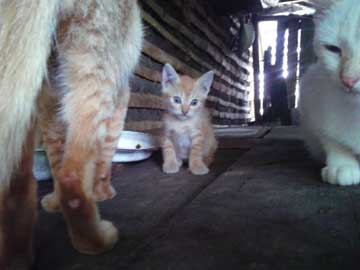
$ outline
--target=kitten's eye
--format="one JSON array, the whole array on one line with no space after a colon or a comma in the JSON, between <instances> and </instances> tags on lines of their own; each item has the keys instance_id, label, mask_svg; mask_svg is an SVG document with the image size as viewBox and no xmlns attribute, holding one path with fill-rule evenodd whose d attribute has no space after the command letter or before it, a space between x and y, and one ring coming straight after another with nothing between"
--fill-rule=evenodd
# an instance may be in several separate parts
<instances>
[{"instance_id":1,"label":"kitten's eye","mask_svg":"<svg viewBox=\"0 0 360 270\"><path fill-rule=\"evenodd\" d=\"M193 99L191 102L191 106L196 106L197 105L199 101L197 99Z\"/></svg>"},{"instance_id":2,"label":"kitten's eye","mask_svg":"<svg viewBox=\"0 0 360 270\"><path fill-rule=\"evenodd\" d=\"M173 99L174 103L179 104L181 104L181 98L177 96L173 97Z\"/></svg>"},{"instance_id":3,"label":"kitten's eye","mask_svg":"<svg viewBox=\"0 0 360 270\"><path fill-rule=\"evenodd\" d=\"M333 53L341 55L342 51L341 48L337 47L337 46L325 44L324 47L329 51Z\"/></svg>"}]
</instances>

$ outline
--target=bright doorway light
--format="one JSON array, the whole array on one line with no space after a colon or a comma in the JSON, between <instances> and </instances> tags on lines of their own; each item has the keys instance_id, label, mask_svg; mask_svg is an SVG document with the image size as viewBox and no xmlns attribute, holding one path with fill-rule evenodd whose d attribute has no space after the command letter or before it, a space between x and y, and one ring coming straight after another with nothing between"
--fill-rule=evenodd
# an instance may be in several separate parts
<instances>
[{"instance_id":1,"label":"bright doorway light","mask_svg":"<svg viewBox=\"0 0 360 270\"><path fill-rule=\"evenodd\" d=\"M289 30L288 28L285 32L284 37L284 46L283 67L283 77L286 78L288 77L288 54L289 36Z\"/></svg>"},{"instance_id":2,"label":"bright doorway light","mask_svg":"<svg viewBox=\"0 0 360 270\"><path fill-rule=\"evenodd\" d=\"M259 45L259 88L260 110L260 115L263 115L264 111L263 105L265 85L264 66L264 55L266 50L270 47L272 48L271 63L273 66L276 62L276 51L277 37L277 33L278 21L262 21L258 23Z\"/></svg>"}]
</instances>

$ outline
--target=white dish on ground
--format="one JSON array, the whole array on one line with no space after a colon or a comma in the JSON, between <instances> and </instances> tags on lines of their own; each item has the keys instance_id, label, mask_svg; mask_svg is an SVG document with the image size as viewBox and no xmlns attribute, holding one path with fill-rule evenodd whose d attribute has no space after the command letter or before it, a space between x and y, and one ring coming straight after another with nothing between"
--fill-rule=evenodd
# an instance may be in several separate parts
<instances>
[{"instance_id":1,"label":"white dish on ground","mask_svg":"<svg viewBox=\"0 0 360 270\"><path fill-rule=\"evenodd\" d=\"M134 162L144 160L148 158L152 155L153 151L159 148L159 143L156 137L146 133L130 131L123 131L120 138L118 142L117 149L112 161L116 163L129 162ZM51 179L51 172L48 160L45 153L44 149L39 149L35 150L34 158L34 162L33 171L35 178L39 181L47 180Z\"/></svg>"}]
</instances>

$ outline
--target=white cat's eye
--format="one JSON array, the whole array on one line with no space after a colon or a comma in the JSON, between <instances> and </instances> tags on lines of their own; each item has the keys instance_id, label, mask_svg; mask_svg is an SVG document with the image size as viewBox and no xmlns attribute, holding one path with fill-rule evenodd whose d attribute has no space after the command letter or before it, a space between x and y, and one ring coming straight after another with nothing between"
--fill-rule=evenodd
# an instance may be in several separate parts
<instances>
[{"instance_id":1,"label":"white cat's eye","mask_svg":"<svg viewBox=\"0 0 360 270\"><path fill-rule=\"evenodd\" d=\"M173 99L174 103L178 104L182 104L180 103L182 102L180 97L177 96L173 97Z\"/></svg>"},{"instance_id":2,"label":"white cat's eye","mask_svg":"<svg viewBox=\"0 0 360 270\"><path fill-rule=\"evenodd\" d=\"M329 51L333 53L341 55L342 51L340 50L342 49L334 45L325 44L324 47Z\"/></svg>"},{"instance_id":3,"label":"white cat's eye","mask_svg":"<svg viewBox=\"0 0 360 270\"><path fill-rule=\"evenodd\" d=\"M197 105L199 101L197 99L193 99L190 104L192 105L190 106L196 106Z\"/></svg>"}]
</instances>

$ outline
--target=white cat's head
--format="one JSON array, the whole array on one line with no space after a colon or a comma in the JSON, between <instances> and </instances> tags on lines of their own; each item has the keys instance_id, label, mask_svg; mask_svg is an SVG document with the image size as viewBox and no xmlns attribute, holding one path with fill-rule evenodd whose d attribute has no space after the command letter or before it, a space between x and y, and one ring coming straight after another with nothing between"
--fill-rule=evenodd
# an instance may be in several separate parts
<instances>
[{"instance_id":1,"label":"white cat's head","mask_svg":"<svg viewBox=\"0 0 360 270\"><path fill-rule=\"evenodd\" d=\"M320 61L321 61L332 77L336 78L342 84L345 91L360 93L360 4L359 0L317 0L317 6L320 11L316 20L315 49Z\"/></svg>"},{"instance_id":2,"label":"white cat's head","mask_svg":"<svg viewBox=\"0 0 360 270\"><path fill-rule=\"evenodd\" d=\"M214 76L214 71L209 71L196 80L187 76L179 76L175 70L170 64L166 64L163 69L162 74L162 90L165 103L166 103L168 112L180 119L189 119L193 117L204 108L207 96L210 90Z\"/></svg>"}]
</instances>

